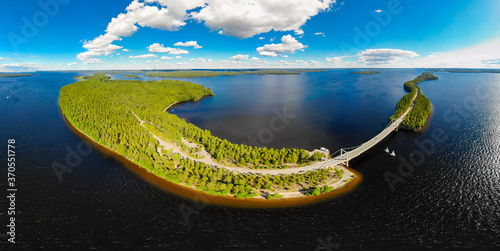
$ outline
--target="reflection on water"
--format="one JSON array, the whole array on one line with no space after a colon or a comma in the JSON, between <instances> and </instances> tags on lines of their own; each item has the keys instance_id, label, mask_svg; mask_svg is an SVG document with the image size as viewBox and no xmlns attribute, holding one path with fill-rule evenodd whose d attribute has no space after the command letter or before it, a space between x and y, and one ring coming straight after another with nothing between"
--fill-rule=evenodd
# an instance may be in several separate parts
<instances>
[{"instance_id":1,"label":"reflection on water","mask_svg":"<svg viewBox=\"0 0 500 251\"><path fill-rule=\"evenodd\" d=\"M342 249L400 250L408 247L431 248L469 247L488 249L500 248L500 126L500 75L437 73L439 80L422 83L421 88L433 104L434 110L428 129L418 133L399 132L393 134L361 158L351 163L352 167L363 174L363 181L353 193L320 204L286 209L239 209L195 203L171 194L144 180L112 158L95 150L59 182L52 167L53 162L65 163L67 147L75 148L81 139L68 129L59 113L57 103L60 87L74 81L74 73L42 73L34 77L0 79L1 142L14 137L18 143L17 175L19 180L18 215L18 230L21 246L54 248L61 247L110 249L125 248L140 249L146 247L181 250L206 249L235 250L264 249L313 250L321 244L318 240L339 244ZM394 110L395 104L404 93L402 83L419 75L421 70L383 70L382 74L366 76L352 75L346 70L288 76L247 76L188 79L213 89L217 96L174 107L174 113L233 142L240 142L266 128L275 115L273 108L281 109L285 106L297 116L283 131L275 134L270 146L276 147L291 146L311 149L323 146L333 149L358 144L378 133ZM440 129L447 139L435 145L434 151L424 155L423 161L391 189L384 177L385 172L399 173L400 157L410 160L420 150L419 143L433 140L433 133ZM488 90L489 96L479 100L464 118L454 105L464 105L481 85ZM399 157L391 158L383 152L386 146L395 150ZM5 212L0 211L1 221L7 223ZM4 98L16 90L9 99Z\"/></svg>"}]
</instances>

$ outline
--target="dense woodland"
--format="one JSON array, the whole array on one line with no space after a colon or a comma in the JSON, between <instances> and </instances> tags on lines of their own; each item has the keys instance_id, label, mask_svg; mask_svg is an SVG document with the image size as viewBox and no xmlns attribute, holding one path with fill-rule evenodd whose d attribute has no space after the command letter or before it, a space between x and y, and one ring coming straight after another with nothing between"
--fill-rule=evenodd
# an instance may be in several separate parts
<instances>
[{"instance_id":1,"label":"dense woodland","mask_svg":"<svg viewBox=\"0 0 500 251\"><path fill-rule=\"evenodd\" d=\"M408 130L419 130L424 127L428 117L429 117L431 110L431 105L430 101L426 96L421 93L420 87L416 86L418 84L424 81L431 80L437 80L438 77L429 72L425 72L412 80L408 81L404 83L404 89L410 93L403 96L396 106L396 110L395 114L392 118L399 118L411 105L412 100L415 94L418 93L417 97L415 100L414 106L412 110L403 121L400 126L401 129Z\"/></svg>"},{"instance_id":2,"label":"dense woodland","mask_svg":"<svg viewBox=\"0 0 500 251\"><path fill-rule=\"evenodd\" d=\"M174 71L158 72L145 74L145 76L150 77L154 77L177 78L189 78L206 77L229 76L234 76L246 74L270 75L280 75L297 74L301 73L297 71L283 70L264 70L242 71L196 71L192 70L190 71Z\"/></svg>"},{"instance_id":3,"label":"dense woodland","mask_svg":"<svg viewBox=\"0 0 500 251\"><path fill-rule=\"evenodd\" d=\"M349 72L352 74L368 74L366 75L375 74L379 74L382 72L380 71L359 71L357 72Z\"/></svg>"},{"instance_id":4,"label":"dense woodland","mask_svg":"<svg viewBox=\"0 0 500 251\"><path fill-rule=\"evenodd\" d=\"M129 78L134 78L138 79L141 78L141 77L135 74L124 74L121 76Z\"/></svg>"},{"instance_id":5,"label":"dense woodland","mask_svg":"<svg viewBox=\"0 0 500 251\"><path fill-rule=\"evenodd\" d=\"M427 71L434 72L442 72L459 73L500 73L500 70L498 69L431 69Z\"/></svg>"},{"instance_id":6,"label":"dense woodland","mask_svg":"<svg viewBox=\"0 0 500 251\"><path fill-rule=\"evenodd\" d=\"M19 77L34 76L34 74L30 73L0 73L0 77Z\"/></svg>"},{"instance_id":7,"label":"dense woodland","mask_svg":"<svg viewBox=\"0 0 500 251\"><path fill-rule=\"evenodd\" d=\"M171 104L177 101L195 100L207 95L213 95L212 91L200 85L178 80L168 80L143 82L136 80L110 80L105 74L98 74L86 80L62 87L59 101L62 112L74 126L96 141L126 157L151 172L170 181L191 186L208 193L218 195L233 195L239 198L246 198L258 195L257 190L265 189L268 194L278 189L306 189L310 187L317 187L342 176L338 170L322 169L317 171L283 176L269 176L237 174L188 159L182 159L179 154L172 153L172 149L162 149L158 143L146 129L142 127L133 113L137 114L143 120L148 122L148 126L157 135L166 141L177 145L184 150L189 151L182 141L183 137L205 147L217 160L226 163L261 166L291 163L306 163L312 159L305 150L293 149L272 149L233 144L211 135L208 130L203 130L174 115L162 111ZM277 194L267 198L280 198Z\"/></svg>"}]
</instances>

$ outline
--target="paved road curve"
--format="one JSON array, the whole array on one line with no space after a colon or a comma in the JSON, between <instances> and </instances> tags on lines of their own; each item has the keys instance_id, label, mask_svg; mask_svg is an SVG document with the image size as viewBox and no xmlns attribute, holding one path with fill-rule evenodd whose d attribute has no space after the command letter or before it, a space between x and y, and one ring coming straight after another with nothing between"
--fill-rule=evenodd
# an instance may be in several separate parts
<instances>
[{"instance_id":1,"label":"paved road curve","mask_svg":"<svg viewBox=\"0 0 500 251\"><path fill-rule=\"evenodd\" d=\"M141 124L153 137L159 141L160 145L165 148L173 148L175 153L180 153L183 158L188 158L198 162L202 162L214 166L227 169L234 172L260 174L266 175L268 174L272 175L291 174L317 170L322 168L335 167L343 169L345 174L351 173L346 169L341 167L347 163L346 155L336 157L326 161L317 162L308 166L283 169L252 169L248 168L227 166L216 163L207 152L203 149L201 154L204 158L198 159L192 158L178 149L178 148L166 142L147 129L143 124L148 122L141 120L138 116L134 114ZM398 127L412 109L414 105L414 102L418 94L418 89L412 101L412 105L394 122L373 138L354 149L347 152L348 159L349 161L361 155L376 145L386 137Z\"/></svg>"}]
</instances>

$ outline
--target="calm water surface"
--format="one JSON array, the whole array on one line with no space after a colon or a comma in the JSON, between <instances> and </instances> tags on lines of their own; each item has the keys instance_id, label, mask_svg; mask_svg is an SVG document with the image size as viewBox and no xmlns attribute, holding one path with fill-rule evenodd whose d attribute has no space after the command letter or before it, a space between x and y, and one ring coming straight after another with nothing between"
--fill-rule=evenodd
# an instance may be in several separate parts
<instances>
[{"instance_id":1,"label":"calm water surface","mask_svg":"<svg viewBox=\"0 0 500 251\"><path fill-rule=\"evenodd\" d=\"M500 75L437 73L439 80L421 83L422 90L431 100L434 110L428 127L420 133L397 132L393 134L359 159L352 162L351 166L363 174L364 179L360 186L350 194L315 205L284 209L241 209L197 204L164 191L145 181L113 158L94 150L59 181L52 166L55 162L65 164L67 153L77 149L81 139L68 129L59 112L57 104L60 87L74 82L75 73L44 73L32 77L0 79L1 143L15 137L17 144L17 234L18 248L39 248L76 247L84 249L163 248L174 250L313 250L320 247L345 250L385 250L405 248L474 248L491 249L500 247L500 107ZM372 137L384 128L397 102L404 93L402 83L419 75L421 69L385 70L379 75L352 75L348 69L288 76L247 76L188 79L193 82L212 88L217 96L175 106L171 112L221 137L237 143L247 142L271 147L297 147L311 149L323 146L332 150L357 145ZM270 122L283 109L295 116L282 130L272 132L272 137L259 137L263 130L269 132ZM382 151L387 147L395 150L399 158L390 158ZM7 223L6 209L0 212L1 224ZM2 234L1 249L14 247L5 243L6 236ZM384 177L389 175L393 178L393 190ZM0 199L1 209L6 207L6 199ZM6 166L4 150L1 165ZM404 167L398 170L401 163L410 163Z\"/></svg>"}]
</instances>

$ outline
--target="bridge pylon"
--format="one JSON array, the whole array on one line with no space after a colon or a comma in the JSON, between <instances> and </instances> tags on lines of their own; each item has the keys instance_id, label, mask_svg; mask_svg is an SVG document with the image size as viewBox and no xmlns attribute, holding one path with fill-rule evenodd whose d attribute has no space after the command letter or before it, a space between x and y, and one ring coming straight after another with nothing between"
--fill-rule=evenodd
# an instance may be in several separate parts
<instances>
[{"instance_id":1,"label":"bridge pylon","mask_svg":"<svg viewBox=\"0 0 500 251\"><path fill-rule=\"evenodd\" d=\"M341 150L340 148L340 157L342 158L345 153L346 158L345 156L346 161L346 165L349 166L348 161L349 163L349 159L348 152L342 148Z\"/></svg>"},{"instance_id":2,"label":"bridge pylon","mask_svg":"<svg viewBox=\"0 0 500 251\"><path fill-rule=\"evenodd\" d=\"M391 120L391 124L395 123L397 120L397 119L392 118ZM395 131L398 131L398 127L397 128L396 126Z\"/></svg>"}]
</instances>

